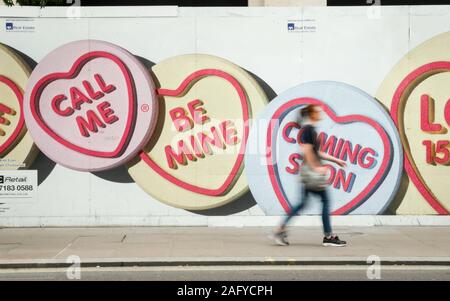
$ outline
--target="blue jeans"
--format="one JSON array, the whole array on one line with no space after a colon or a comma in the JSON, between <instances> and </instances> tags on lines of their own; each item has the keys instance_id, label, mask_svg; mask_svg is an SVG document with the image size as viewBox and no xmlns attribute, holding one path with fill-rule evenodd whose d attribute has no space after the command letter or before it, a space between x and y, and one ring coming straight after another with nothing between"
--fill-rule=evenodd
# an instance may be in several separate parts
<instances>
[{"instance_id":1,"label":"blue jeans","mask_svg":"<svg viewBox=\"0 0 450 301\"><path fill-rule=\"evenodd\" d=\"M286 217L281 226L284 227L288 224L289 220L293 217L296 216L299 211L304 208L309 201L308 197L310 193L320 196L322 203L322 219L324 235L328 236L332 234L332 230L330 221L329 204L329 200L328 195L326 190L318 191L307 190L306 188L303 188L302 194L302 198L300 203L294 207L292 209L288 216Z\"/></svg>"}]
</instances>

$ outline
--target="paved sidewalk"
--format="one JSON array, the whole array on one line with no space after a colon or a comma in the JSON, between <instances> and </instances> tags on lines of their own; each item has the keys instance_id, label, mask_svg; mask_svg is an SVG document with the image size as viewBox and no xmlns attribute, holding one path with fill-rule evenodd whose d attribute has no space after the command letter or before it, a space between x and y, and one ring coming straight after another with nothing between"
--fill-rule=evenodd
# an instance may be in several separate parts
<instances>
[{"instance_id":1,"label":"paved sidewalk","mask_svg":"<svg viewBox=\"0 0 450 301\"><path fill-rule=\"evenodd\" d=\"M218 228L210 227L175 227L67 228L0 228L0 268L60 267L69 265L65 262L69 256L74 255L81 257L82 266L156 266L179 265L253 265L276 264L367 264L368 255L380 256L382 264L399 264L422 265L427 264L450 265L450 227L343 227L335 229L341 238L349 241L349 246L342 248L321 247L321 229L316 227L294 227L290 229L290 247L275 246L267 237L272 228L252 227L241 228L225 227Z\"/></svg>"}]
</instances>

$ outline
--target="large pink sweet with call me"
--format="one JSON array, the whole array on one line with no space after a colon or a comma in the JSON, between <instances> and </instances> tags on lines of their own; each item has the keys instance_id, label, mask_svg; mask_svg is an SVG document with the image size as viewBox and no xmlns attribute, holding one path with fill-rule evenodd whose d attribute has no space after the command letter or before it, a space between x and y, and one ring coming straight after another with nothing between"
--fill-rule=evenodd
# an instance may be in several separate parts
<instances>
[{"instance_id":1,"label":"large pink sweet with call me","mask_svg":"<svg viewBox=\"0 0 450 301\"><path fill-rule=\"evenodd\" d=\"M155 127L158 110L154 84L148 72L139 60L123 48L107 42L95 40L83 40L66 44L54 50L39 63L31 75L25 92L24 103L25 122L36 144L49 158L66 167L82 171L99 171L113 168L125 163L135 156L148 141Z\"/></svg>"}]
</instances>

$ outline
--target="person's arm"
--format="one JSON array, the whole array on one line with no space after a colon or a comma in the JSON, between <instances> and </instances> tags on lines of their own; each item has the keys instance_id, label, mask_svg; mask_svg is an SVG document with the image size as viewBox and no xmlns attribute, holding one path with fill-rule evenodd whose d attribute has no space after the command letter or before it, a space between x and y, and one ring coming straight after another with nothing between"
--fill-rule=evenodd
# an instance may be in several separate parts
<instances>
[{"instance_id":1,"label":"person's arm","mask_svg":"<svg viewBox=\"0 0 450 301\"><path fill-rule=\"evenodd\" d=\"M319 152L319 156L324 160L336 163L337 164L342 167L346 167L346 162L342 160L336 158L328 154L323 152Z\"/></svg>"}]
</instances>

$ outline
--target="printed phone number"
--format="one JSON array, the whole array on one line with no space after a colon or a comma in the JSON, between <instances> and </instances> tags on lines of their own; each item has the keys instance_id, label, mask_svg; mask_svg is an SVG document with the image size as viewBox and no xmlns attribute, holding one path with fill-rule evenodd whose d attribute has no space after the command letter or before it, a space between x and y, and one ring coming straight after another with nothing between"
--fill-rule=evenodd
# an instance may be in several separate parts
<instances>
[{"instance_id":1,"label":"printed phone number","mask_svg":"<svg viewBox=\"0 0 450 301\"><path fill-rule=\"evenodd\" d=\"M10 191L8 192L15 191L31 191L34 189L33 185L0 185L0 191Z\"/></svg>"}]
</instances>

